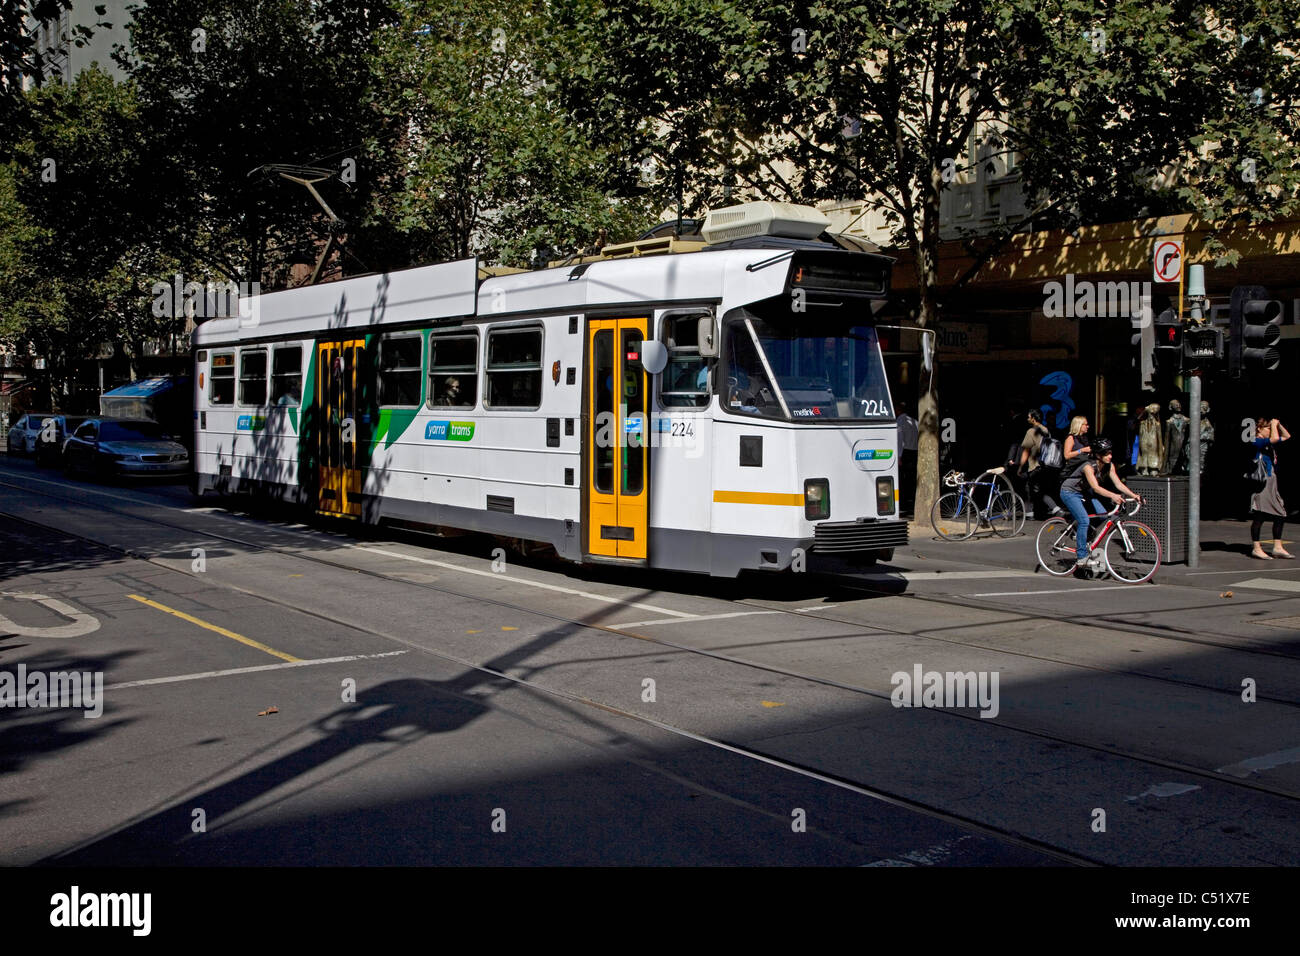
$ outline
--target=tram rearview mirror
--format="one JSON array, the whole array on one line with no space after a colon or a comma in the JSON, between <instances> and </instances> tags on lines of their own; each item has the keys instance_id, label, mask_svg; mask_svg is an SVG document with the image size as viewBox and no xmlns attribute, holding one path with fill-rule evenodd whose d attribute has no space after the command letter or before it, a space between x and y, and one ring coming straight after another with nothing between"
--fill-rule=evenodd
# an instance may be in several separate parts
<instances>
[{"instance_id":1,"label":"tram rearview mirror","mask_svg":"<svg viewBox=\"0 0 1300 956\"><path fill-rule=\"evenodd\" d=\"M716 357L718 353L713 316L702 316L698 322L698 331L697 338L700 357L709 358Z\"/></svg>"},{"instance_id":2,"label":"tram rearview mirror","mask_svg":"<svg viewBox=\"0 0 1300 956\"><path fill-rule=\"evenodd\" d=\"M646 372L657 375L662 372L666 366L668 358L668 351L665 345L655 340L647 340L641 342L641 363Z\"/></svg>"}]
</instances>

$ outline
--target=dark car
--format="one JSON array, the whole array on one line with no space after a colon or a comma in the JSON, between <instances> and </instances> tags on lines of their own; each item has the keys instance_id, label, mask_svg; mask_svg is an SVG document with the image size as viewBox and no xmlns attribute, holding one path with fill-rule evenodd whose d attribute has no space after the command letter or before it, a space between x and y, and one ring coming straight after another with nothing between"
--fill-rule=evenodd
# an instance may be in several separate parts
<instances>
[{"instance_id":1,"label":"dark car","mask_svg":"<svg viewBox=\"0 0 1300 956\"><path fill-rule=\"evenodd\" d=\"M80 472L105 477L133 476L142 477L167 477L187 474L190 469L189 452L154 422L97 418L84 421L74 432L64 445L64 470L70 475Z\"/></svg>"},{"instance_id":2,"label":"dark car","mask_svg":"<svg viewBox=\"0 0 1300 956\"><path fill-rule=\"evenodd\" d=\"M69 435L73 432L86 420L86 416L55 415L46 417L52 420L48 427L42 427L37 436L34 453L35 460L38 465L57 466L62 462L63 448Z\"/></svg>"}]
</instances>

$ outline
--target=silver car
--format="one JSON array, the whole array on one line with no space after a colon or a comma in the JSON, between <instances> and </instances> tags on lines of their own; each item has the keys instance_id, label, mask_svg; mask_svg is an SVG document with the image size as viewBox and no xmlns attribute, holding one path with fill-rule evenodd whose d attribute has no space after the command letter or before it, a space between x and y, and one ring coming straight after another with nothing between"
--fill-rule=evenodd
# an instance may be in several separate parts
<instances>
[{"instance_id":1,"label":"silver car","mask_svg":"<svg viewBox=\"0 0 1300 956\"><path fill-rule=\"evenodd\" d=\"M66 442L64 449L64 468L69 475L81 472L107 478L125 476L150 477L168 477L189 474L190 460L186 448L172 439L161 426L153 422L95 418L84 421Z\"/></svg>"},{"instance_id":2,"label":"silver car","mask_svg":"<svg viewBox=\"0 0 1300 956\"><path fill-rule=\"evenodd\" d=\"M10 427L7 437L7 449L10 454L21 454L34 455L45 421L50 420L58 421L61 417L52 413L30 412L22 416Z\"/></svg>"}]
</instances>

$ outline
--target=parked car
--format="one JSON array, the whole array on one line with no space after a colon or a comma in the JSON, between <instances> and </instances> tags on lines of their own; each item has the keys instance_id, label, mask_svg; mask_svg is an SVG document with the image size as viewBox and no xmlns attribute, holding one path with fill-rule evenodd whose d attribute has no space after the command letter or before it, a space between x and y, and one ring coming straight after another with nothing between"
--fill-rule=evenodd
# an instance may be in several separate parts
<instances>
[{"instance_id":1,"label":"parked car","mask_svg":"<svg viewBox=\"0 0 1300 956\"><path fill-rule=\"evenodd\" d=\"M163 477L187 474L190 469L189 452L154 422L93 418L83 422L66 442L63 455L65 473L71 475L81 472L107 478L123 476L150 477Z\"/></svg>"},{"instance_id":2,"label":"parked car","mask_svg":"<svg viewBox=\"0 0 1300 956\"><path fill-rule=\"evenodd\" d=\"M60 417L48 412L30 412L19 417L15 423L9 429L7 437L7 449L10 454L24 454L31 455L35 453L38 440L45 420Z\"/></svg>"},{"instance_id":3,"label":"parked car","mask_svg":"<svg viewBox=\"0 0 1300 956\"><path fill-rule=\"evenodd\" d=\"M42 427L38 433L34 454L37 465L57 466L61 463L64 445L69 435L79 427L86 420L86 416L54 415L46 418L53 417L53 431Z\"/></svg>"}]
</instances>

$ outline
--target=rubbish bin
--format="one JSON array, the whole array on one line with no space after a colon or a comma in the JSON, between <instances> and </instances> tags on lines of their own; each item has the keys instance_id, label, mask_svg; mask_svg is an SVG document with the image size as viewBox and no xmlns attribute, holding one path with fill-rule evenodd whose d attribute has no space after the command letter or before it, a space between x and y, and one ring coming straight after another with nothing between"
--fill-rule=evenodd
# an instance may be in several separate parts
<instances>
[{"instance_id":1,"label":"rubbish bin","mask_svg":"<svg viewBox=\"0 0 1300 956\"><path fill-rule=\"evenodd\" d=\"M1152 476L1133 476L1125 480L1125 484L1144 498L1144 502L1136 518L1149 526L1160 540L1163 563L1183 563L1187 561L1189 501L1189 480L1187 476L1156 477Z\"/></svg>"}]
</instances>

